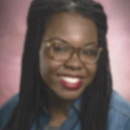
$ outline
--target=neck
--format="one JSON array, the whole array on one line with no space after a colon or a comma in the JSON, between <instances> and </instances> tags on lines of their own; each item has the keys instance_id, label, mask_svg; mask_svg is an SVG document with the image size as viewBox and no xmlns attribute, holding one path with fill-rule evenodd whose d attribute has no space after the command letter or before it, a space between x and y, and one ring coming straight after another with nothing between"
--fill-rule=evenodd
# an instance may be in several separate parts
<instances>
[{"instance_id":1,"label":"neck","mask_svg":"<svg viewBox=\"0 0 130 130\"><path fill-rule=\"evenodd\" d=\"M49 108L51 113L51 111L58 112L58 114L62 114L67 115L67 109L72 103L72 101L66 101L61 99L56 96L52 96L52 94L49 99Z\"/></svg>"},{"instance_id":2,"label":"neck","mask_svg":"<svg viewBox=\"0 0 130 130\"><path fill-rule=\"evenodd\" d=\"M61 126L66 119L68 118L67 109L72 103L72 101L66 101L61 99L55 95L51 94L49 94L49 102L48 106L49 104L49 109L51 117L50 125L53 126Z\"/></svg>"}]
</instances>

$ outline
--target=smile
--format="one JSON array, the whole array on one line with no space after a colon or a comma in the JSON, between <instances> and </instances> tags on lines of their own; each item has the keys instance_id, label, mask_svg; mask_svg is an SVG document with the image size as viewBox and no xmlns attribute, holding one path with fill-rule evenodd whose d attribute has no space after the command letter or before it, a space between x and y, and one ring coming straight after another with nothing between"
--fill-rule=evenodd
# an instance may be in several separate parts
<instances>
[{"instance_id":1,"label":"smile","mask_svg":"<svg viewBox=\"0 0 130 130\"><path fill-rule=\"evenodd\" d=\"M62 86L63 86L68 89L77 89L81 87L83 82L80 78L74 77L60 76L59 79L60 82Z\"/></svg>"}]
</instances>

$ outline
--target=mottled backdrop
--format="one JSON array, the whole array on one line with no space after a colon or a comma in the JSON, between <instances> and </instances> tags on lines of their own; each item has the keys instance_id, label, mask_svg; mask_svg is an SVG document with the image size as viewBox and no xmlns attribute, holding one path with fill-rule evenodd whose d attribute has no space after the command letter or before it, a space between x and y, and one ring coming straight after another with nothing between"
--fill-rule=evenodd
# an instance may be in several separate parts
<instances>
[{"instance_id":1,"label":"mottled backdrop","mask_svg":"<svg viewBox=\"0 0 130 130\"><path fill-rule=\"evenodd\" d=\"M21 58L26 30L26 18L29 5L31 1L32 0L0 0L0 106L6 101L13 95L18 92L19 88L20 77L21 65ZM129 13L130 11L129 9L130 5L130 0L96 0L102 3L108 16L109 30L108 35L108 39L110 56L111 64L111 68L113 76L113 86L115 90L116 90L122 95L130 101L130 23L129 25L130 17Z\"/></svg>"}]
</instances>

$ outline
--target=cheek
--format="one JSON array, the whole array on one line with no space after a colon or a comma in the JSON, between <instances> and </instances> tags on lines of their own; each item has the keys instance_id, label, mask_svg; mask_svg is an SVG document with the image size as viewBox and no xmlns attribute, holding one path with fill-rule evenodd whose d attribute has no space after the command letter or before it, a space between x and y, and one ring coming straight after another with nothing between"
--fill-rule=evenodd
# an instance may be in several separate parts
<instances>
[{"instance_id":1,"label":"cheek","mask_svg":"<svg viewBox=\"0 0 130 130\"><path fill-rule=\"evenodd\" d=\"M91 78L95 78L94 77L97 71L97 64L92 64L90 65L86 65L87 70L88 74Z\"/></svg>"},{"instance_id":2,"label":"cheek","mask_svg":"<svg viewBox=\"0 0 130 130\"><path fill-rule=\"evenodd\" d=\"M57 71L60 67L61 66L63 65L59 62L57 62L51 59L49 59L45 57L41 57L40 60L40 72L42 76L43 79L46 80L51 80L54 75L55 75Z\"/></svg>"}]
</instances>

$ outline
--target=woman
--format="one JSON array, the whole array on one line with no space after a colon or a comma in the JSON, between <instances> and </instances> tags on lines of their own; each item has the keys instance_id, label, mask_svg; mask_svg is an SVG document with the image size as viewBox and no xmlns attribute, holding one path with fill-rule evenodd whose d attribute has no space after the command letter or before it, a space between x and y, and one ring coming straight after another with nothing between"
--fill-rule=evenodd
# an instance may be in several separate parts
<instances>
[{"instance_id":1,"label":"woman","mask_svg":"<svg viewBox=\"0 0 130 130\"><path fill-rule=\"evenodd\" d=\"M7 104L2 107L0 115L1 126L1 130L130 130L130 105L122 97L112 90L111 79L108 67L109 63L106 36L107 30L107 20L102 6L96 2L88 0L36 0L32 2L29 12L28 19L28 27L22 62L22 70L20 94L12 98Z\"/></svg>"}]
</instances>

